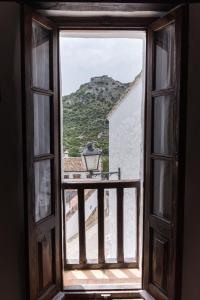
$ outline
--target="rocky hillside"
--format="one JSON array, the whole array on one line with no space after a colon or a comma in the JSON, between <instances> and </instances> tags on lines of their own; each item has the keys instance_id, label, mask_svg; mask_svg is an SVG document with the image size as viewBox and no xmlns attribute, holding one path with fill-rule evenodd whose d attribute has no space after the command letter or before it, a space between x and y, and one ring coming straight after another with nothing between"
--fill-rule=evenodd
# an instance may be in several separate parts
<instances>
[{"instance_id":1,"label":"rocky hillside","mask_svg":"<svg viewBox=\"0 0 200 300\"><path fill-rule=\"evenodd\" d=\"M67 148L69 152L69 156L80 156L81 149L85 146L88 141L95 141L95 147L102 149L104 156L108 155L108 125L106 121L106 116L116 102L125 92L129 85L129 83L121 83L105 75L103 76L91 78L90 82L83 84L76 92L66 96L63 96L63 126L64 144L64 148Z\"/></svg>"}]
</instances>

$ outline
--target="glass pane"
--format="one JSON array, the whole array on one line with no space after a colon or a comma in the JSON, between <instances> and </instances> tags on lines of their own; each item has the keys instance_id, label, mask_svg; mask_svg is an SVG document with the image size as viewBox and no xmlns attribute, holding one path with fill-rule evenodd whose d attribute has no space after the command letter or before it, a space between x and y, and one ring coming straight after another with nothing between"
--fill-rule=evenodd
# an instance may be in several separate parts
<instances>
[{"instance_id":1,"label":"glass pane","mask_svg":"<svg viewBox=\"0 0 200 300\"><path fill-rule=\"evenodd\" d=\"M44 161L36 162L35 165L35 220L36 222L46 217L51 214L51 165L50 160L46 160Z\"/></svg>"},{"instance_id":2,"label":"glass pane","mask_svg":"<svg viewBox=\"0 0 200 300\"><path fill-rule=\"evenodd\" d=\"M117 210L116 201L117 203L116 194L116 189L107 189L105 190L104 191L104 216L105 236L105 258L107 262L116 262L117 260L117 217L116 219Z\"/></svg>"},{"instance_id":3,"label":"glass pane","mask_svg":"<svg viewBox=\"0 0 200 300\"><path fill-rule=\"evenodd\" d=\"M154 160L154 184L153 189L154 189L153 210L154 214L167 219L170 219L171 214L172 192L172 166L171 162L167 161L156 160L155 162Z\"/></svg>"},{"instance_id":4,"label":"glass pane","mask_svg":"<svg viewBox=\"0 0 200 300\"><path fill-rule=\"evenodd\" d=\"M136 189L135 189L128 188L124 189L124 257L126 262L131 262L136 261L137 247L137 212L136 193Z\"/></svg>"},{"instance_id":5,"label":"glass pane","mask_svg":"<svg viewBox=\"0 0 200 300\"><path fill-rule=\"evenodd\" d=\"M70 263L79 263L79 242L78 211L78 199L77 190L65 190L65 215L66 237L65 242L66 240L66 252L67 262Z\"/></svg>"},{"instance_id":6,"label":"glass pane","mask_svg":"<svg viewBox=\"0 0 200 300\"><path fill-rule=\"evenodd\" d=\"M154 150L153 148L154 153L167 154L171 154L173 151L173 102L170 96L162 96L154 99Z\"/></svg>"},{"instance_id":7,"label":"glass pane","mask_svg":"<svg viewBox=\"0 0 200 300\"><path fill-rule=\"evenodd\" d=\"M85 203L85 222L86 242L86 253L87 261L90 263L97 263L98 255L98 215L97 194L97 190L92 189L88 189L84 191Z\"/></svg>"},{"instance_id":8,"label":"glass pane","mask_svg":"<svg viewBox=\"0 0 200 300\"><path fill-rule=\"evenodd\" d=\"M163 29L155 32L154 36L155 40L155 89L157 90L169 88L173 86L174 81L174 77L175 49L175 24L171 24L169 25Z\"/></svg>"},{"instance_id":9,"label":"glass pane","mask_svg":"<svg viewBox=\"0 0 200 300\"><path fill-rule=\"evenodd\" d=\"M33 98L34 104L34 154L37 155L42 154L46 154L50 153L50 98L47 96L36 94L35 93Z\"/></svg>"},{"instance_id":10,"label":"glass pane","mask_svg":"<svg viewBox=\"0 0 200 300\"><path fill-rule=\"evenodd\" d=\"M50 64L49 60L50 56L49 54L50 50L50 31L43 27L39 24L37 22L33 21L32 26L32 68L33 86L36 87L48 90L49 88L50 90L50 70L49 72Z\"/></svg>"}]
</instances>

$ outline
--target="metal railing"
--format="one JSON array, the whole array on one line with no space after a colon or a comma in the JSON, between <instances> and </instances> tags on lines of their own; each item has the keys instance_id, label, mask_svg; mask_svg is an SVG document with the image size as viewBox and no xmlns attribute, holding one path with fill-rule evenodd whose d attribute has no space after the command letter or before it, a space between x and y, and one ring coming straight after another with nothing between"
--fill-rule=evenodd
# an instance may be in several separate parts
<instances>
[{"instance_id":1,"label":"metal railing","mask_svg":"<svg viewBox=\"0 0 200 300\"><path fill-rule=\"evenodd\" d=\"M80 180L78 181L70 181L62 183L63 209L63 214L64 258L64 265L65 269L90 269L113 268L122 268L127 267L138 268L139 243L139 220L140 198L140 180L118 180L114 181L110 180L104 181L88 180L86 181ZM98 211L97 215L98 233L98 257L97 262L93 263L87 262L86 251L86 240L85 217L85 203L84 190L97 190L97 205ZM136 257L135 261L127 262L124 257L124 189L129 189L134 187L136 194L136 242ZM77 190L77 201L78 219L79 241L79 263L70 263L67 257L67 249L66 245L67 241L66 232L66 202L65 191L68 190ZM117 211L116 215L117 233L117 256L115 262L108 262L105 258L105 235L104 220L105 216L104 211L104 190L116 189L116 207Z\"/></svg>"}]
</instances>

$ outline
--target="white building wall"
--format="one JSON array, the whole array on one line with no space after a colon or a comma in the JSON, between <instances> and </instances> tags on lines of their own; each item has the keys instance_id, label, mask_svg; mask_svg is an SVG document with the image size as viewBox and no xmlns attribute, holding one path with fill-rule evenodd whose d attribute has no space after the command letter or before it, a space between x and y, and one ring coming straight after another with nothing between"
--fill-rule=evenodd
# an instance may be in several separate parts
<instances>
[{"instance_id":1,"label":"white building wall","mask_svg":"<svg viewBox=\"0 0 200 300\"><path fill-rule=\"evenodd\" d=\"M109 172L116 171L120 168L121 172L121 179L142 179L142 160L143 154L142 150L143 142L142 134L143 130L142 126L143 116L142 117L143 109L143 93L142 89L143 85L143 79L141 75L128 93L120 103L110 115L109 120ZM124 218L125 222L124 231L124 250L125 258L135 259L136 253L136 213L137 209L136 204L135 190L131 189L125 189L124 194ZM109 212L110 252L110 257L115 257L116 255L116 191L112 190L110 193L109 207L110 206ZM117 175L113 175L110 179L117 179Z\"/></svg>"},{"instance_id":2,"label":"white building wall","mask_svg":"<svg viewBox=\"0 0 200 300\"><path fill-rule=\"evenodd\" d=\"M69 176L68 180L69 179L74 179L73 175L80 175L80 179L87 179L88 172L79 172L73 171L75 172L71 171L70 172L64 171L64 179L66 179L65 176Z\"/></svg>"},{"instance_id":3,"label":"white building wall","mask_svg":"<svg viewBox=\"0 0 200 300\"><path fill-rule=\"evenodd\" d=\"M128 94L123 99L120 104L112 114L109 121L109 171L116 171L119 167L121 170L121 179L140 179L140 171L142 143L142 123L141 125L142 117L141 115L142 111L142 75ZM113 174L112 179L115 179L114 176Z\"/></svg>"}]
</instances>

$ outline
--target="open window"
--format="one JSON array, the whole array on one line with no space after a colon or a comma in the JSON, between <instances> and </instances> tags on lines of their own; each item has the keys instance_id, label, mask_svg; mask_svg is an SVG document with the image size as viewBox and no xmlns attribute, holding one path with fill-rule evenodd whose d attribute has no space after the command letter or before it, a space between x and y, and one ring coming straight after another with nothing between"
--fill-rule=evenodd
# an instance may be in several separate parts
<instances>
[{"instance_id":1,"label":"open window","mask_svg":"<svg viewBox=\"0 0 200 300\"><path fill-rule=\"evenodd\" d=\"M64 266L64 288L68 291L99 290L104 291L112 288L119 291L125 289L142 289L142 222L143 192L142 193L144 154L144 124L146 36L145 31L128 30L60 30L60 56L62 92L62 101L63 149L62 162L64 179L62 185L63 190Z\"/></svg>"},{"instance_id":2,"label":"open window","mask_svg":"<svg viewBox=\"0 0 200 300\"><path fill-rule=\"evenodd\" d=\"M98 224L99 231L97 244L98 250L98 263L105 267L104 236L104 224L102 220L105 212L104 189L115 189L117 206L117 264L124 265L123 233L123 209L124 189L135 188L138 194L142 185L137 182L129 181L125 183L119 179L112 181L105 181L106 187L102 187L97 181L79 182L80 174L73 173L75 182L68 181L70 174L65 174L66 183L61 184L60 110L58 70L59 60L58 41L59 31L64 25L55 24L46 18L40 16L30 9L24 9L24 81L25 99L24 104L26 155L27 228L28 244L29 298L33 300L50 300L63 289L62 282L62 263L66 265L65 249L61 249L63 235L61 231L62 218L61 207L62 199L61 190L69 189L73 196L73 190L77 190L77 204L79 215L79 259L82 265L87 265L86 254L85 213L84 201L86 190L97 190ZM144 179L144 232L142 288L122 295L126 297L149 299L150 295L157 300L174 300L178 292L177 278L180 250L181 199L184 168L184 121L185 107L183 90L183 53L182 48L185 11L184 7L176 10L145 27L147 34L147 72L145 108L145 156ZM67 294L66 290L58 299L64 298ZM109 26L109 22L105 22L104 29ZM114 298L112 290L108 296ZM74 262L71 267L79 268ZM106 296L101 292L98 297ZM81 296L88 297L82 291ZM138 29L136 24L133 29ZM114 296L120 298L120 294Z\"/></svg>"}]
</instances>

